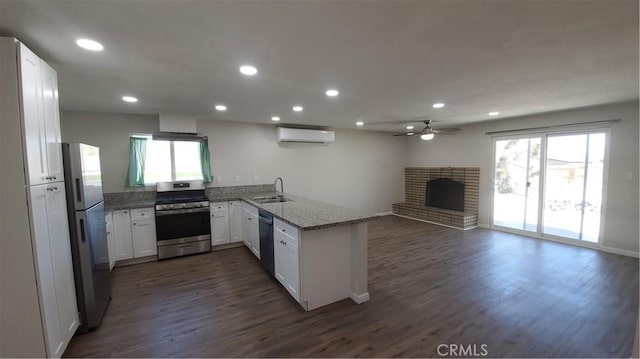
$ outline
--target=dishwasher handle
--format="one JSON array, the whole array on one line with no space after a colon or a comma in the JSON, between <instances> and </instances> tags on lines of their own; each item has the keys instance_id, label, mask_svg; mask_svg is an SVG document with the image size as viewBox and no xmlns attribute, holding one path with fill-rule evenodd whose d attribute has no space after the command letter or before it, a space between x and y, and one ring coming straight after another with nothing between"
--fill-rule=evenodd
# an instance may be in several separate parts
<instances>
[{"instance_id":1,"label":"dishwasher handle","mask_svg":"<svg viewBox=\"0 0 640 359\"><path fill-rule=\"evenodd\" d=\"M265 224L272 225L273 223L273 217L270 215L268 215L261 213L259 215L259 221L262 222L267 223Z\"/></svg>"}]
</instances>

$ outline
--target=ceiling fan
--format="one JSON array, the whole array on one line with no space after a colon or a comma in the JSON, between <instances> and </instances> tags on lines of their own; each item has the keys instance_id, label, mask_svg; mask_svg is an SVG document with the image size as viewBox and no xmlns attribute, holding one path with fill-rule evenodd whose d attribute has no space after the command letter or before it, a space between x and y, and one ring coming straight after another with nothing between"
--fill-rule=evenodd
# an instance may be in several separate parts
<instances>
[{"instance_id":1,"label":"ceiling fan","mask_svg":"<svg viewBox=\"0 0 640 359\"><path fill-rule=\"evenodd\" d=\"M425 120L421 121L426 125L421 131L417 131L409 130L407 132L394 134L393 136L407 136L420 135L421 140L430 140L434 138L436 134L440 135L441 134L453 134L461 130L458 128L448 128L432 129L430 125L431 120Z\"/></svg>"}]
</instances>

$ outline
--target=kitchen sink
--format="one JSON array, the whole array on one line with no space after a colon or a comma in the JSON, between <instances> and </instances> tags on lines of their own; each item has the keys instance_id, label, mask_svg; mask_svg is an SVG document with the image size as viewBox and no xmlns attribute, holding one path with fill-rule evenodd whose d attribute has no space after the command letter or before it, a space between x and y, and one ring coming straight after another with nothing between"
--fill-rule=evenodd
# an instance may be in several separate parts
<instances>
[{"instance_id":1,"label":"kitchen sink","mask_svg":"<svg viewBox=\"0 0 640 359\"><path fill-rule=\"evenodd\" d=\"M284 197L278 196L265 196L263 197L258 197L252 198L252 200L260 204L278 203L292 201Z\"/></svg>"}]
</instances>

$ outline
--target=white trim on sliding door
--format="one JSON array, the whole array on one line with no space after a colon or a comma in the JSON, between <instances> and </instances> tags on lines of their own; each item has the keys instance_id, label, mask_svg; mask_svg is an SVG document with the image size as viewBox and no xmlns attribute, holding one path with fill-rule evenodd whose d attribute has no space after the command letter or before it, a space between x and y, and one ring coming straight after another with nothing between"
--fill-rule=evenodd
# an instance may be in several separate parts
<instances>
[{"instance_id":1,"label":"white trim on sliding door","mask_svg":"<svg viewBox=\"0 0 640 359\"><path fill-rule=\"evenodd\" d=\"M501 226L494 223L495 188L496 158L496 141L513 140L540 138L541 142L540 162L539 165L540 169L538 199L540 201L541 194L543 187L542 176L543 156L546 152L546 148L543 147L546 145L545 139L545 135L538 132L528 134L524 133L505 135L496 135L491 137L492 142L491 159L491 194L489 204L490 204L489 223L488 227L492 229L504 230L510 232L526 235L535 234L539 234L541 229L540 204L538 207L537 232L522 230ZM530 151L526 154L530 157ZM526 228L526 223L522 226ZM529 170L527 169L527 174L529 174Z\"/></svg>"}]
</instances>

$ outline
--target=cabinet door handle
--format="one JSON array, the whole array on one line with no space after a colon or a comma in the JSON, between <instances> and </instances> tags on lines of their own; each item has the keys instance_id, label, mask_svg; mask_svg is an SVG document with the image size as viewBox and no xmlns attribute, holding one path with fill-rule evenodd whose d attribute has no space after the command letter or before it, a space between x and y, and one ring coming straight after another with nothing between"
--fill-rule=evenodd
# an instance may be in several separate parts
<instances>
[{"instance_id":1,"label":"cabinet door handle","mask_svg":"<svg viewBox=\"0 0 640 359\"><path fill-rule=\"evenodd\" d=\"M282 229L282 232L285 233L287 231L284 229Z\"/></svg>"},{"instance_id":2,"label":"cabinet door handle","mask_svg":"<svg viewBox=\"0 0 640 359\"><path fill-rule=\"evenodd\" d=\"M53 191L53 188L51 187L49 187L45 190L49 191Z\"/></svg>"},{"instance_id":3,"label":"cabinet door handle","mask_svg":"<svg viewBox=\"0 0 640 359\"><path fill-rule=\"evenodd\" d=\"M51 179L55 180L58 178L56 176L52 176Z\"/></svg>"}]
</instances>

